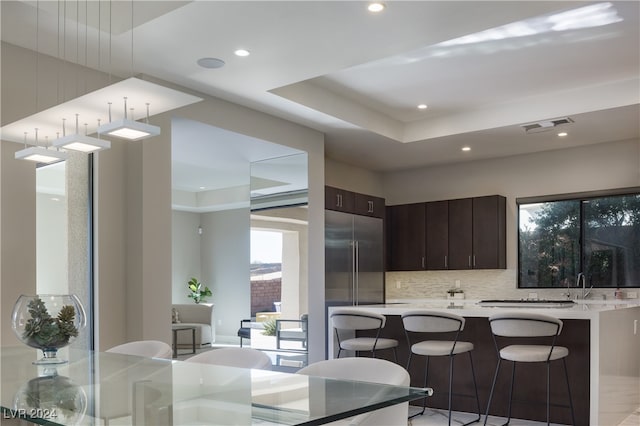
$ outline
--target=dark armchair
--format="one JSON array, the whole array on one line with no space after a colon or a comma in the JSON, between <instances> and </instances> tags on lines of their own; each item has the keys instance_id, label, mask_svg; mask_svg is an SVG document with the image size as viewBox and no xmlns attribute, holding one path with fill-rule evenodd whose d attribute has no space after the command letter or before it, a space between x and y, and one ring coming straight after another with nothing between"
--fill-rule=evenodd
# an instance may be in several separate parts
<instances>
[{"instance_id":1,"label":"dark armchair","mask_svg":"<svg viewBox=\"0 0 640 426\"><path fill-rule=\"evenodd\" d=\"M301 342L302 346L301 350L306 352L307 348L308 332L308 314L303 314L299 320L279 319L276 320L276 329L277 349L281 349L281 341L294 341ZM297 327L287 327L284 325L290 325L293 324Z\"/></svg>"},{"instance_id":2,"label":"dark armchair","mask_svg":"<svg viewBox=\"0 0 640 426\"><path fill-rule=\"evenodd\" d=\"M251 319L243 319L240 323L240 327L237 333L237 334L240 338L240 347L243 347L243 339L251 339Z\"/></svg>"}]
</instances>

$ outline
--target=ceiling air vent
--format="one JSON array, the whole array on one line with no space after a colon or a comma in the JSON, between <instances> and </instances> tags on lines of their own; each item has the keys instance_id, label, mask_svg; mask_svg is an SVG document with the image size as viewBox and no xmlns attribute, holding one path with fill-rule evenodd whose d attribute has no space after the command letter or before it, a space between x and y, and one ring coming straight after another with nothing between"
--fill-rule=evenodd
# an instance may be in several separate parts
<instances>
[{"instance_id":1,"label":"ceiling air vent","mask_svg":"<svg viewBox=\"0 0 640 426\"><path fill-rule=\"evenodd\" d=\"M551 130L556 127L567 124L573 123L573 119L566 117L561 117L563 118L558 118L540 121L532 123L524 124L520 126L524 129L526 133L537 133Z\"/></svg>"}]
</instances>

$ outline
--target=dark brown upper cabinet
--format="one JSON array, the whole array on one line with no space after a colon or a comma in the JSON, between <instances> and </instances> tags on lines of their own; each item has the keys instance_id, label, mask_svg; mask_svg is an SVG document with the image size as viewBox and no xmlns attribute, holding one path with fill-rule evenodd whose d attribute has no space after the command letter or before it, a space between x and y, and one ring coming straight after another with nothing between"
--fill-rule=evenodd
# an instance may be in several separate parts
<instances>
[{"instance_id":1,"label":"dark brown upper cabinet","mask_svg":"<svg viewBox=\"0 0 640 426\"><path fill-rule=\"evenodd\" d=\"M426 222L425 226L426 230L426 269L431 270L444 270L449 269L449 234L448 230L449 226L449 205L448 201L438 201L434 202L428 202L425 204L426 210Z\"/></svg>"},{"instance_id":2,"label":"dark brown upper cabinet","mask_svg":"<svg viewBox=\"0 0 640 426\"><path fill-rule=\"evenodd\" d=\"M385 218L385 199L364 194L356 193L355 196L355 209L354 213L356 214L375 217L381 218Z\"/></svg>"},{"instance_id":3,"label":"dark brown upper cabinet","mask_svg":"<svg viewBox=\"0 0 640 426\"><path fill-rule=\"evenodd\" d=\"M372 217L384 218L385 214L385 199L377 197L328 186L325 186L325 209Z\"/></svg>"},{"instance_id":4,"label":"dark brown upper cabinet","mask_svg":"<svg viewBox=\"0 0 640 426\"><path fill-rule=\"evenodd\" d=\"M506 269L506 198L501 196L495 196L489 196L473 198L473 269Z\"/></svg>"},{"instance_id":5,"label":"dark brown upper cabinet","mask_svg":"<svg viewBox=\"0 0 640 426\"><path fill-rule=\"evenodd\" d=\"M325 188L325 209L353 213L355 209L355 194L354 192L327 186Z\"/></svg>"},{"instance_id":6,"label":"dark brown upper cabinet","mask_svg":"<svg viewBox=\"0 0 640 426\"><path fill-rule=\"evenodd\" d=\"M412 271L425 269L425 203L399 205L387 207L386 216L387 244L387 268L391 271Z\"/></svg>"},{"instance_id":7,"label":"dark brown upper cabinet","mask_svg":"<svg viewBox=\"0 0 640 426\"><path fill-rule=\"evenodd\" d=\"M459 270L468 269L472 269L473 243L472 237L473 227L473 223L472 198L448 200L449 212L448 216L449 220L448 232L449 240L449 254L448 269Z\"/></svg>"},{"instance_id":8,"label":"dark brown upper cabinet","mask_svg":"<svg viewBox=\"0 0 640 426\"><path fill-rule=\"evenodd\" d=\"M490 269L506 269L506 200L503 196L489 196L391 206L387 207L386 225L387 229L387 266L389 271Z\"/></svg>"}]
</instances>

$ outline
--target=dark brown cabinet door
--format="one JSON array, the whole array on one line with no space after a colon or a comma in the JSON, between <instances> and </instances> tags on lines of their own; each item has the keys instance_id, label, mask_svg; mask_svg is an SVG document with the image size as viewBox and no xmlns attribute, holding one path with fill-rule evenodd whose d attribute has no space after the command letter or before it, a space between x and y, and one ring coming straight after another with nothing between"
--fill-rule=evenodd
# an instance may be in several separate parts
<instances>
[{"instance_id":1,"label":"dark brown cabinet door","mask_svg":"<svg viewBox=\"0 0 640 426\"><path fill-rule=\"evenodd\" d=\"M425 267L425 203L417 203L413 204L391 206L386 208L388 270L395 271L408 271L423 270Z\"/></svg>"},{"instance_id":2,"label":"dark brown cabinet door","mask_svg":"<svg viewBox=\"0 0 640 426\"><path fill-rule=\"evenodd\" d=\"M506 268L506 223L505 217L506 213L506 199L500 196L473 197L473 259L472 263L474 269L502 269Z\"/></svg>"},{"instance_id":3,"label":"dark brown cabinet door","mask_svg":"<svg viewBox=\"0 0 640 426\"><path fill-rule=\"evenodd\" d=\"M385 202L384 198L376 197L368 195L356 193L355 196L355 209L354 213L360 215L375 217L380 218L384 218L385 214Z\"/></svg>"},{"instance_id":4,"label":"dark brown cabinet door","mask_svg":"<svg viewBox=\"0 0 640 426\"><path fill-rule=\"evenodd\" d=\"M326 186L325 189L325 209L350 213L355 213L355 193L353 192L337 188Z\"/></svg>"},{"instance_id":5,"label":"dark brown cabinet door","mask_svg":"<svg viewBox=\"0 0 640 426\"><path fill-rule=\"evenodd\" d=\"M444 270L449 268L449 264L448 253L449 249L448 226L448 201L426 202L426 239L425 243L426 249L426 270Z\"/></svg>"},{"instance_id":6,"label":"dark brown cabinet door","mask_svg":"<svg viewBox=\"0 0 640 426\"><path fill-rule=\"evenodd\" d=\"M472 243L473 221L472 207L473 203L471 197L466 199L448 200L448 232L449 246L448 269L464 270L472 268L473 245Z\"/></svg>"}]
</instances>

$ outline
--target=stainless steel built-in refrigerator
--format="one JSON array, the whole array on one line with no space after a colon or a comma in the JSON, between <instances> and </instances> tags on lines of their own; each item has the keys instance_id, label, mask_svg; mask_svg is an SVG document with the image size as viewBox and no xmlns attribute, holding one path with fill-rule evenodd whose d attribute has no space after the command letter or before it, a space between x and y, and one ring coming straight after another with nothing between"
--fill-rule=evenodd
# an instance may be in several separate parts
<instances>
[{"instance_id":1,"label":"stainless steel built-in refrigerator","mask_svg":"<svg viewBox=\"0 0 640 426\"><path fill-rule=\"evenodd\" d=\"M369 217L334 211L325 210L325 299L327 306L376 304L384 303L384 279L383 220L379 218Z\"/></svg>"}]
</instances>

